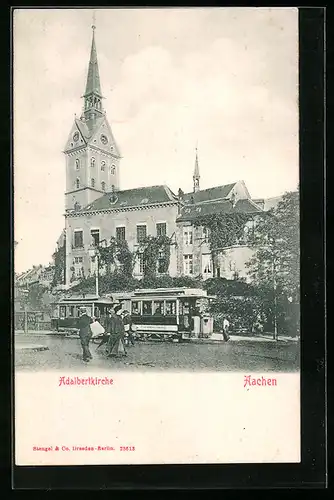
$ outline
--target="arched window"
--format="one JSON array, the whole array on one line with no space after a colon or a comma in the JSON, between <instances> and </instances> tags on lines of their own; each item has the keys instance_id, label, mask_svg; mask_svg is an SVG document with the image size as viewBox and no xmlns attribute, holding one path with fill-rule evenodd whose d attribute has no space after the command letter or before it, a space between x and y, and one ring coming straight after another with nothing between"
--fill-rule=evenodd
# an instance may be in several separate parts
<instances>
[{"instance_id":1,"label":"arched window","mask_svg":"<svg viewBox=\"0 0 334 500\"><path fill-rule=\"evenodd\" d=\"M110 168L110 173L114 175L115 174L116 166L114 165L113 164Z\"/></svg>"},{"instance_id":2,"label":"arched window","mask_svg":"<svg viewBox=\"0 0 334 500\"><path fill-rule=\"evenodd\" d=\"M81 160L77 159L75 161L75 166L76 170L79 170L80 168L80 161Z\"/></svg>"},{"instance_id":3,"label":"arched window","mask_svg":"<svg viewBox=\"0 0 334 500\"><path fill-rule=\"evenodd\" d=\"M91 187L95 187L95 180L93 177L91 180Z\"/></svg>"},{"instance_id":4,"label":"arched window","mask_svg":"<svg viewBox=\"0 0 334 500\"><path fill-rule=\"evenodd\" d=\"M79 189L80 185L80 180L78 177L76 180L76 188Z\"/></svg>"},{"instance_id":5,"label":"arched window","mask_svg":"<svg viewBox=\"0 0 334 500\"><path fill-rule=\"evenodd\" d=\"M106 163L107 162L103 161L101 163L101 171L105 171L105 167Z\"/></svg>"},{"instance_id":6,"label":"arched window","mask_svg":"<svg viewBox=\"0 0 334 500\"><path fill-rule=\"evenodd\" d=\"M91 163L91 167L95 167L95 159L93 156L91 159L90 165Z\"/></svg>"},{"instance_id":7,"label":"arched window","mask_svg":"<svg viewBox=\"0 0 334 500\"><path fill-rule=\"evenodd\" d=\"M104 181L102 181L101 184L102 190L105 191L105 188L106 186Z\"/></svg>"}]
</instances>

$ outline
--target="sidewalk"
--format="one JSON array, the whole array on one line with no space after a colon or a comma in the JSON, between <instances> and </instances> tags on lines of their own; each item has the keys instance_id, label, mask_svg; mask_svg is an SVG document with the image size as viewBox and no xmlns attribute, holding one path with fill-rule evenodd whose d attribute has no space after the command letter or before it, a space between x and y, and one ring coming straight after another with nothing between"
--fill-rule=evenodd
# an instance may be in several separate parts
<instances>
[{"instance_id":1,"label":"sidewalk","mask_svg":"<svg viewBox=\"0 0 334 500\"><path fill-rule=\"evenodd\" d=\"M278 340L274 340L272 335L268 334L250 335L235 335L231 334L230 337L229 342L247 341L258 342L286 342L290 343L292 342L297 343L299 338L295 337L279 336ZM214 333L208 338L194 338L190 339L191 342L198 343L202 343L213 344L225 342L222 333Z\"/></svg>"}]
</instances>

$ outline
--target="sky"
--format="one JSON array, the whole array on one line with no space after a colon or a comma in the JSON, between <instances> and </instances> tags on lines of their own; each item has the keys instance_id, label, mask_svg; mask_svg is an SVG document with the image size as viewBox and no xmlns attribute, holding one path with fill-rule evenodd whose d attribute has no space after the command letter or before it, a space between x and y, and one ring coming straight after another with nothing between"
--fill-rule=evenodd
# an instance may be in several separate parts
<instances>
[{"instance_id":1,"label":"sky","mask_svg":"<svg viewBox=\"0 0 334 500\"><path fill-rule=\"evenodd\" d=\"M166 184L176 193L180 187L185 191L191 191L196 145L198 150L201 189L244 180L252 198L272 197L297 188L299 178L298 95L298 12L296 8L240 8L147 9L15 9L13 22L14 54L13 80L14 130L14 238L18 243L15 250L15 272L22 272L37 264L49 264L64 224L65 160L63 152L75 115L81 115L91 45L93 16L95 11L95 36L104 106L122 157L120 164L120 189L139 186Z\"/></svg>"}]
</instances>

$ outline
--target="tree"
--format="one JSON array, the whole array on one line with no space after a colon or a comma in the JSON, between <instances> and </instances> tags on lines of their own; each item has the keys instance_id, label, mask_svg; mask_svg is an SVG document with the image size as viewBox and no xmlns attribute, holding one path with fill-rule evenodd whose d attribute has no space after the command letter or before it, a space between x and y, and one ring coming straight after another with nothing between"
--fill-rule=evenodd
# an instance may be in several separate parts
<instances>
[{"instance_id":1,"label":"tree","mask_svg":"<svg viewBox=\"0 0 334 500\"><path fill-rule=\"evenodd\" d=\"M274 317L274 330L277 325L277 320L283 321L287 297L295 303L299 303L299 279L300 275L299 268L300 259L299 252L299 192L287 192L277 206L264 214L257 224L251 240L255 250L254 257L247 263L248 273L253 280L268 298L268 290L270 290L271 299L273 303Z\"/></svg>"}]
</instances>

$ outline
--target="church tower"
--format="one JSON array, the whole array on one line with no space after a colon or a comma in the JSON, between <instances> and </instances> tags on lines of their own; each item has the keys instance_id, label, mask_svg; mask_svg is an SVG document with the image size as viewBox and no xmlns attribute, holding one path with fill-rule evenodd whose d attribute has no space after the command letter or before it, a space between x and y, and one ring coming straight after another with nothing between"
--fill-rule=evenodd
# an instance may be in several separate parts
<instances>
[{"instance_id":1,"label":"church tower","mask_svg":"<svg viewBox=\"0 0 334 500\"><path fill-rule=\"evenodd\" d=\"M200 190L200 176L199 171L198 156L198 152L196 147L196 152L195 165L193 177L193 191L194 193Z\"/></svg>"},{"instance_id":2,"label":"church tower","mask_svg":"<svg viewBox=\"0 0 334 500\"><path fill-rule=\"evenodd\" d=\"M64 151L66 159L66 177L65 210L69 211L83 208L102 196L106 192L110 192L119 189L119 169L120 153L114 138L103 107L103 99L101 88L95 40L95 26L92 26L92 40L90 57L85 92L83 96L83 109L80 118L75 117Z\"/></svg>"}]
</instances>

